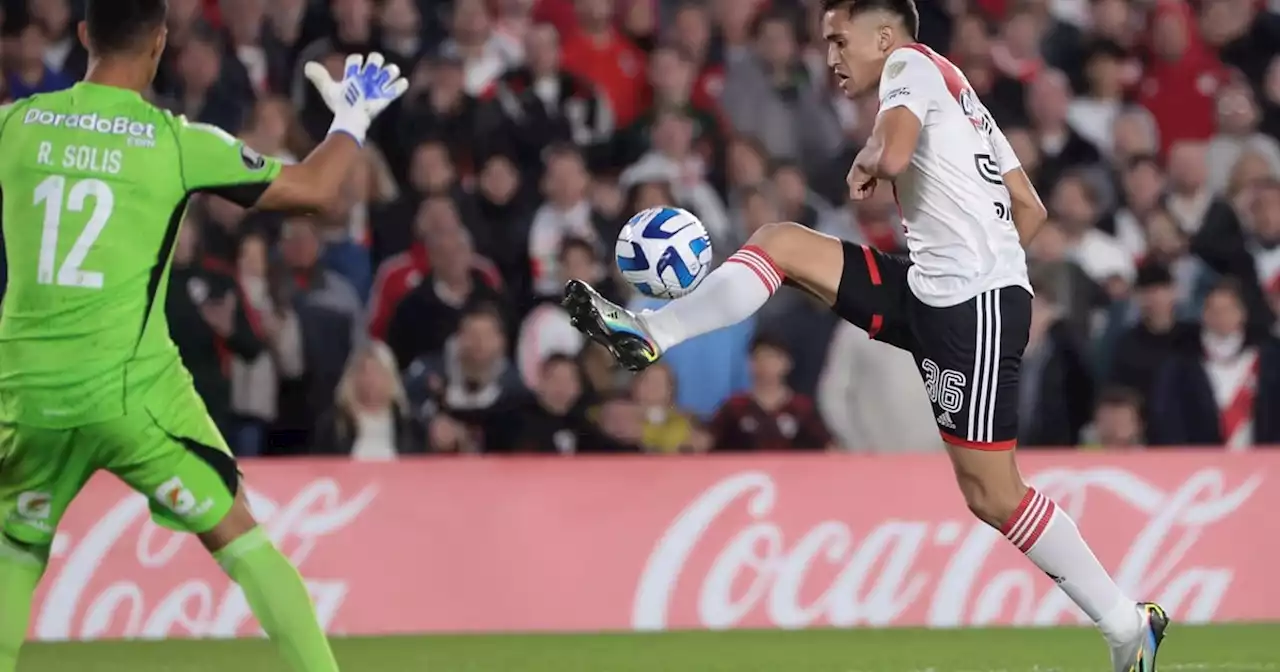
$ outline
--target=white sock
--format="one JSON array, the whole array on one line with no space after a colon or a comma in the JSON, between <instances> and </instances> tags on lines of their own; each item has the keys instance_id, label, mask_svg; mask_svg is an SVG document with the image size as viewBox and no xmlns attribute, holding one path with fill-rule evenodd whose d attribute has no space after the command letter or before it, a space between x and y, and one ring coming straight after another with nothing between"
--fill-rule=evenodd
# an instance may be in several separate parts
<instances>
[{"instance_id":1,"label":"white sock","mask_svg":"<svg viewBox=\"0 0 1280 672\"><path fill-rule=\"evenodd\" d=\"M1039 568L1052 578L1067 595L1092 619L1109 642L1115 645L1131 642L1140 632L1142 621L1135 602L1123 594L1083 539L1074 521L1051 500L1034 489L1030 489L1001 532Z\"/></svg>"},{"instance_id":2,"label":"white sock","mask_svg":"<svg viewBox=\"0 0 1280 672\"><path fill-rule=\"evenodd\" d=\"M707 277L700 286L688 295L675 300L655 311L642 313L641 319L660 350L664 351L679 343L702 334L736 324L755 314L782 284L783 276L767 253L758 247L749 245L740 249Z\"/></svg>"}]
</instances>

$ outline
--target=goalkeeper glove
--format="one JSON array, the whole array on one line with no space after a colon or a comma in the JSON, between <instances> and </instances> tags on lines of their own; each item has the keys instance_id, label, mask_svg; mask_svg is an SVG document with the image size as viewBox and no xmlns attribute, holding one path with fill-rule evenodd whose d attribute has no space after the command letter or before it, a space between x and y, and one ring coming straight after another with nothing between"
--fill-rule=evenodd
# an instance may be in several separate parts
<instances>
[{"instance_id":1,"label":"goalkeeper glove","mask_svg":"<svg viewBox=\"0 0 1280 672\"><path fill-rule=\"evenodd\" d=\"M408 81L401 76L399 67L394 64L386 64L382 55L375 52L365 57L358 55L351 55L347 57L341 82L335 81L324 66L316 62L307 63L303 72L317 89L325 103L335 115L329 134L337 132L346 133L363 146L372 121L393 102L404 94L409 88Z\"/></svg>"}]
</instances>

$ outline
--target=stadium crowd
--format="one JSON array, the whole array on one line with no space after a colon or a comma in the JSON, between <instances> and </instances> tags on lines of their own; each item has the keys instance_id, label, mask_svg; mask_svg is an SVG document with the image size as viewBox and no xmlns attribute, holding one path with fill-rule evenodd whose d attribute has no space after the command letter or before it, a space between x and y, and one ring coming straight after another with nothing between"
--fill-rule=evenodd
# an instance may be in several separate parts
<instances>
[{"instance_id":1,"label":"stadium crowd","mask_svg":"<svg viewBox=\"0 0 1280 672\"><path fill-rule=\"evenodd\" d=\"M799 291L784 290L752 321L684 343L640 376L620 372L604 350L584 343L556 302L566 278L580 277L639 307L653 304L613 277L612 242L630 213L657 204L678 204L704 220L721 260L765 222L788 220L883 249L902 250L905 242L890 189L849 204L844 175L873 123L877 100L846 101L829 81L815 0L170 0L169 44L151 96L163 107L228 130L262 153L290 160L305 155L328 129L329 113L300 73L308 60L338 69L346 53L378 50L411 74L411 92L381 119L335 210L313 217L276 218L211 197L195 198L176 248L166 307L174 338L210 410L239 455L331 454L375 460L422 452L542 453L804 449L878 452L941 449L912 356L871 340ZM1031 338L1022 369L1022 446L1209 445L1241 450L1280 439L1280 16L1258 0L920 0L922 41L954 60L1002 126L1050 209L1051 221L1029 250L1036 293ZM0 11L0 103L70 86L88 67L76 37L76 0L3 0Z\"/></svg>"}]
</instances>

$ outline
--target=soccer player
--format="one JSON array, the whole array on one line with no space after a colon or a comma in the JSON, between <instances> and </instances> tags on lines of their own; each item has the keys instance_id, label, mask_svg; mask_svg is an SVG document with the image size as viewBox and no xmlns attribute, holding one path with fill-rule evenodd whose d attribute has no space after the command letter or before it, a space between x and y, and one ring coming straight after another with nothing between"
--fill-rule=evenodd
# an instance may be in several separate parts
<instances>
[{"instance_id":1,"label":"soccer player","mask_svg":"<svg viewBox=\"0 0 1280 672\"><path fill-rule=\"evenodd\" d=\"M299 165L287 166L259 155L228 134L157 109L139 95L151 84L166 43L166 0L90 0L78 36L91 53L87 78L67 91L32 97L0 109L0 186L9 275L0 326L0 672L12 672L28 627L34 590L46 566L57 525L70 502L96 470L106 469L149 498L158 523L195 534L244 593L248 604L291 668L299 672L336 671L337 667L301 577L250 514L235 461L196 392L169 333L164 310L171 257L188 198L201 192L265 210L317 211L335 198L374 117L408 89L398 70L376 54L348 58L342 82L335 82L319 64L307 64L306 72L336 116L328 137Z\"/></svg>"},{"instance_id":2,"label":"soccer player","mask_svg":"<svg viewBox=\"0 0 1280 672\"><path fill-rule=\"evenodd\" d=\"M766 225L688 296L638 316L604 300L585 283L571 281L564 302L579 329L609 347L627 368L644 368L672 346L697 335L738 322L754 313L786 281L826 300L841 317L866 330L870 336L909 351L915 356L959 485L973 514L997 529L1064 590L1099 627L1110 646L1116 672L1151 672L1168 619L1159 606L1126 598L1096 558L1066 512L1022 481L1013 454L1018 426L1019 366L1028 338L1032 297L1023 248L1046 219L1045 209L1005 137L955 65L916 41L918 16L913 0L824 0L823 25L829 61L847 97L879 88L880 108L871 138L856 158L848 177L852 199L867 199L881 182L891 182L907 232L909 259L897 258L789 223Z\"/></svg>"}]
</instances>

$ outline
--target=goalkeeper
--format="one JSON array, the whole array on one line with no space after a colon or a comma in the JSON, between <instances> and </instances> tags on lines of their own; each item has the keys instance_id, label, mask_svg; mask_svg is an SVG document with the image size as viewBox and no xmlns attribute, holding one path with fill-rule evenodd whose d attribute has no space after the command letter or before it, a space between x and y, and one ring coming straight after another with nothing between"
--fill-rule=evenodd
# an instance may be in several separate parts
<instances>
[{"instance_id":1,"label":"goalkeeper","mask_svg":"<svg viewBox=\"0 0 1280 672\"><path fill-rule=\"evenodd\" d=\"M0 660L0 672L12 672L28 627L33 594L46 565L55 530L68 505L96 470L106 469L148 498L158 523L195 534L226 572L241 587L254 614L294 671L304 672L338 669L300 576L248 511L237 465L197 394L169 335L164 309L172 251L188 198L197 193L214 194L243 206L276 211L318 211L337 194L374 118L409 87L396 68L377 55L348 57L340 83L314 62L305 71L335 115L330 135L299 165L286 166L258 154L219 129L189 122L150 105L139 94L151 84L166 43L166 0L89 0L79 37L91 53L87 78L69 90L27 99L0 110L0 184L10 280L0 316Z\"/></svg>"}]
</instances>

